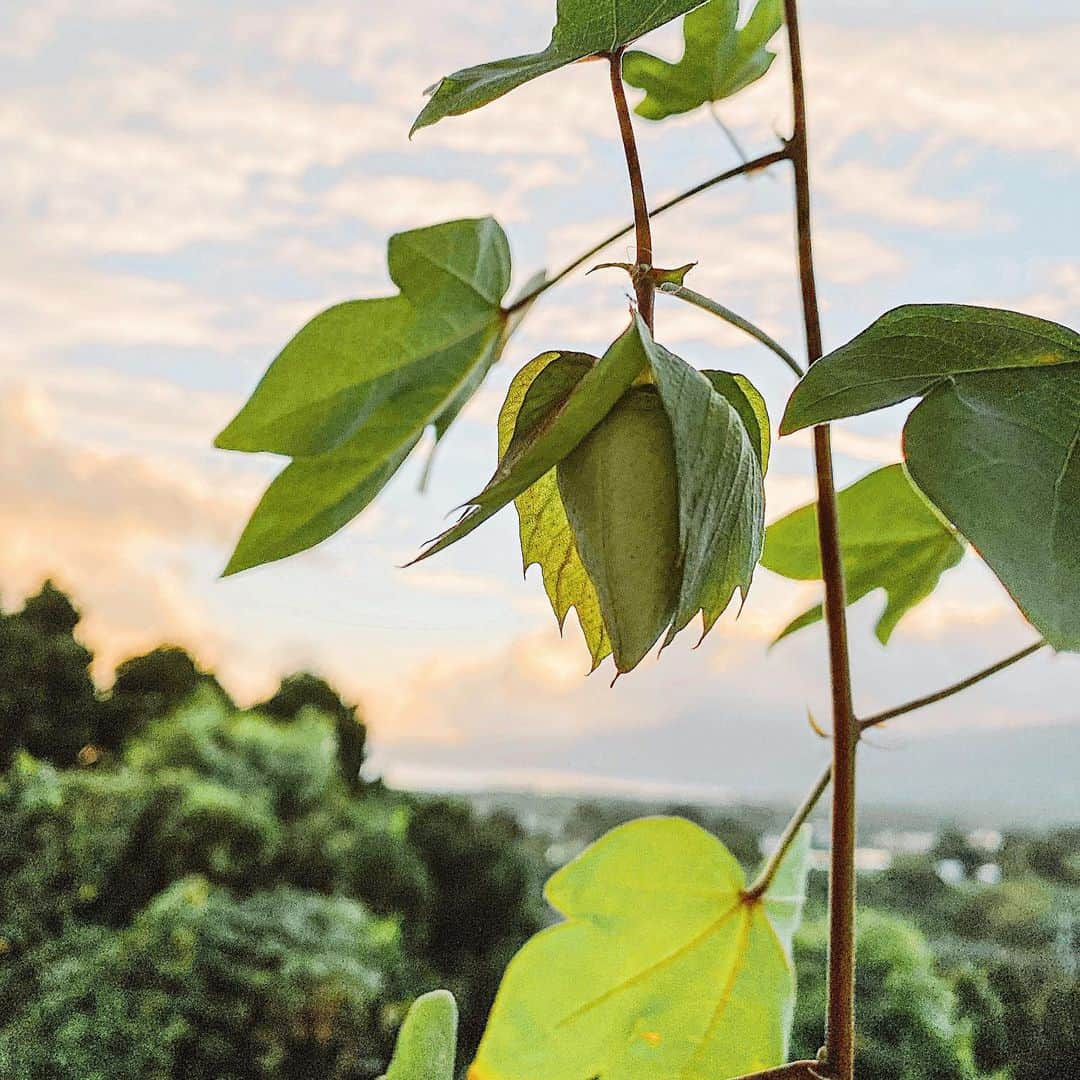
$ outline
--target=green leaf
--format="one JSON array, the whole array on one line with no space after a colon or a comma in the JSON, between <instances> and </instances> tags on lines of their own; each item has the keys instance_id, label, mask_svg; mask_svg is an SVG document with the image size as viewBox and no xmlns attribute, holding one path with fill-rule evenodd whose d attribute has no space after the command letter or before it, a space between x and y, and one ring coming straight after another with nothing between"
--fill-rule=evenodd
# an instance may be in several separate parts
<instances>
[{"instance_id":1,"label":"green leaf","mask_svg":"<svg viewBox=\"0 0 1080 1080\"><path fill-rule=\"evenodd\" d=\"M1080 363L1056 367L984 373L938 387L914 410L905 428L905 449L909 471L917 484L969 540L1002 581L1028 619L1055 649L1080 651Z\"/></svg>"},{"instance_id":2,"label":"green leaf","mask_svg":"<svg viewBox=\"0 0 1080 1080\"><path fill-rule=\"evenodd\" d=\"M581 561L558 487L556 471L551 469L515 499L524 571L535 564L540 566L544 586L561 631L571 608L575 609L592 658L592 671L611 653L611 643L603 622L596 590ZM547 353L537 357L518 372L511 384L499 417L499 451L501 459L509 447L524 401L535 392L554 397L569 393L594 362L594 358L576 354Z\"/></svg>"},{"instance_id":3,"label":"green leaf","mask_svg":"<svg viewBox=\"0 0 1080 1080\"><path fill-rule=\"evenodd\" d=\"M767 472L771 451L771 436L770 421L764 397L744 375L712 370L702 370L703 374L713 386L737 411L750 437L752 445L758 457L762 474Z\"/></svg>"},{"instance_id":4,"label":"green leaf","mask_svg":"<svg viewBox=\"0 0 1080 1080\"><path fill-rule=\"evenodd\" d=\"M723 1080L777 1065L785 1059L795 991L790 945L803 905L810 833L800 834L764 897L752 903L742 895L747 883L737 862L719 841L692 823L676 818L649 818L614 829L549 880L545 896L566 920L532 938L510 963L468 1080Z\"/></svg>"},{"instance_id":5,"label":"green leaf","mask_svg":"<svg viewBox=\"0 0 1080 1080\"><path fill-rule=\"evenodd\" d=\"M687 16L684 22L685 47L683 57L674 65L645 52L631 51L624 58L624 79L631 85L647 92L635 110L640 115L653 121L693 110L708 102L717 102L731 96L765 75L776 56L766 46L783 24L782 0L759 0L745 27L736 29L740 0L712 0Z\"/></svg>"},{"instance_id":6,"label":"green leaf","mask_svg":"<svg viewBox=\"0 0 1080 1080\"><path fill-rule=\"evenodd\" d=\"M389 243L389 272L400 290L399 296L343 303L321 314L301 330L275 360L243 409L218 437L215 445L226 449L283 454L295 459L271 486L254 513L226 572L231 573L301 551L327 538L364 509L395 472L429 425L440 439L500 355L511 328L499 305L509 285L510 259L505 233L492 218L452 222L394 236Z\"/></svg>"},{"instance_id":7,"label":"green leaf","mask_svg":"<svg viewBox=\"0 0 1080 1080\"><path fill-rule=\"evenodd\" d=\"M757 410L765 405L758 394L754 403L737 380L707 377L661 346L648 343L650 364L673 429L678 479L682 582L674 619L666 639L666 645L701 611L706 635L726 608L737 587L745 600L764 541L764 500L762 462L767 459L767 417L763 428ZM753 422L751 435L741 413ZM728 398L731 392L743 412Z\"/></svg>"},{"instance_id":8,"label":"green leaf","mask_svg":"<svg viewBox=\"0 0 1080 1080\"><path fill-rule=\"evenodd\" d=\"M703 0L602 0L558 0L557 19L549 46L542 52L491 62L457 72L442 79L431 91L431 98L413 125L413 133L450 115L460 115L486 105L525 83L582 59L599 54L609 54L699 5Z\"/></svg>"},{"instance_id":9,"label":"green leaf","mask_svg":"<svg viewBox=\"0 0 1080 1080\"><path fill-rule=\"evenodd\" d=\"M815 364L793 393L781 429L783 433L888 406L914 396L924 398L909 417L904 430L904 452L910 477L994 570L1026 616L1054 648L1080 650L1080 356L1080 334L1061 325L1012 312L955 305L917 305L890 311L855 339Z\"/></svg>"},{"instance_id":10,"label":"green leaf","mask_svg":"<svg viewBox=\"0 0 1080 1080\"><path fill-rule=\"evenodd\" d=\"M412 1005L399 1032L393 1058L383 1080L453 1080L457 1037L458 1011L453 995L443 989L420 996Z\"/></svg>"},{"instance_id":11,"label":"green leaf","mask_svg":"<svg viewBox=\"0 0 1080 1080\"><path fill-rule=\"evenodd\" d=\"M879 588L886 590L886 605L876 625L877 638L885 645L902 616L932 593L943 573L959 563L965 551L963 543L910 481L902 464L894 464L875 471L839 493L838 506L848 604L854 603ZM762 563L767 569L795 580L820 580L822 576L815 501L787 515L768 527ZM789 623L776 640L822 619L823 611L819 604Z\"/></svg>"},{"instance_id":12,"label":"green leaf","mask_svg":"<svg viewBox=\"0 0 1080 1080\"><path fill-rule=\"evenodd\" d=\"M549 399L525 423L519 416L514 435L493 476L484 490L466 504L469 508L459 522L436 539L415 561L425 559L463 538L539 480L571 451L607 414L647 365L643 336L649 333L637 316L629 327L563 398Z\"/></svg>"},{"instance_id":13,"label":"green leaf","mask_svg":"<svg viewBox=\"0 0 1080 1080\"><path fill-rule=\"evenodd\" d=\"M224 572L227 576L307 550L337 532L367 507L399 468L416 444L415 439L399 447L373 469L370 455L361 451L354 455L351 445L322 454L293 460L272 482L253 513Z\"/></svg>"},{"instance_id":14,"label":"green leaf","mask_svg":"<svg viewBox=\"0 0 1080 1080\"><path fill-rule=\"evenodd\" d=\"M802 379L789 400L780 429L782 436L811 426L880 409L925 394L947 379L957 381L967 375L992 370L1037 367L1080 362L1080 334L1059 324L1010 311L964 305L928 304L903 306L887 312L853 340L817 361Z\"/></svg>"}]
</instances>

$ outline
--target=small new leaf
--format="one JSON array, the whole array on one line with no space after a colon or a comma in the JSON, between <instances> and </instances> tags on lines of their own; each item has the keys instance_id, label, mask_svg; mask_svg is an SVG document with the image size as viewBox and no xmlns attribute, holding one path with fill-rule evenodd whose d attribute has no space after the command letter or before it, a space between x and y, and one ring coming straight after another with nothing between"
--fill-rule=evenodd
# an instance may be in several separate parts
<instances>
[{"instance_id":1,"label":"small new leaf","mask_svg":"<svg viewBox=\"0 0 1080 1080\"><path fill-rule=\"evenodd\" d=\"M574 608L591 655L593 671L611 652L611 642L603 622L596 590L581 561L558 487L556 471L551 469L515 499L524 571L535 564L540 566L544 586L561 631L570 610ZM551 353L540 355L520 370L511 383L498 422L500 459L506 454L522 412L527 399L542 395L550 400L565 397L594 363L594 358L576 354Z\"/></svg>"},{"instance_id":2,"label":"small new leaf","mask_svg":"<svg viewBox=\"0 0 1080 1080\"><path fill-rule=\"evenodd\" d=\"M934 591L942 574L959 563L965 551L964 544L910 481L902 464L894 464L875 471L838 493L843 563L849 605L879 588L886 590L886 605L876 625L877 638L885 645L902 617ZM762 566L793 580L820 580L822 576L815 503L811 503L774 522L767 530ZM791 622L778 636L776 641L823 618L822 606L818 604Z\"/></svg>"},{"instance_id":3,"label":"small new leaf","mask_svg":"<svg viewBox=\"0 0 1080 1080\"><path fill-rule=\"evenodd\" d=\"M380 1080L453 1080L457 1037L458 1013L454 996L445 990L437 990L419 997L412 1005L398 1034L394 1055L387 1072Z\"/></svg>"},{"instance_id":4,"label":"small new leaf","mask_svg":"<svg viewBox=\"0 0 1080 1080\"><path fill-rule=\"evenodd\" d=\"M989 564L1029 620L1055 649L1080 650L1080 334L1059 324L1008 311L957 305L913 305L890 311L852 341L815 364L792 394L781 428L782 433L892 405L915 396L923 399L910 415L904 428L904 454L911 479Z\"/></svg>"},{"instance_id":5,"label":"small new leaf","mask_svg":"<svg viewBox=\"0 0 1080 1080\"><path fill-rule=\"evenodd\" d=\"M499 356L511 328L499 306L510 280L510 252L504 232L493 219L457 221L396 235L389 242L389 269L400 295L341 303L318 316L303 328L277 357L242 410L215 441L218 448L287 455L294 459L273 483L252 516L225 573L230 574L302 551L324 540L362 511L394 474L429 425L440 439Z\"/></svg>"},{"instance_id":6,"label":"small new leaf","mask_svg":"<svg viewBox=\"0 0 1080 1080\"><path fill-rule=\"evenodd\" d=\"M585 58L600 54L611 54L629 43L700 5L703 0L605 0L601 5L592 0L558 0L557 21L548 47L542 52L486 63L457 72L442 79L432 90L430 99L413 125L413 133L448 116L463 114L488 104L527 82Z\"/></svg>"},{"instance_id":7,"label":"small new leaf","mask_svg":"<svg viewBox=\"0 0 1080 1080\"><path fill-rule=\"evenodd\" d=\"M718 840L694 824L678 818L646 818L614 829L549 880L545 897L566 920L532 938L510 963L468 1080L723 1080L775 1066L785 1059L795 991L790 943L802 914L810 834L804 829L782 863L768 891L756 902L743 897L746 882L739 864Z\"/></svg>"},{"instance_id":8,"label":"small new leaf","mask_svg":"<svg viewBox=\"0 0 1080 1080\"><path fill-rule=\"evenodd\" d=\"M693 110L709 102L715 103L733 95L766 74L776 56L766 47L783 23L782 0L759 0L745 26L737 30L739 0L711 0L684 20L685 47L683 57L673 64L641 51L628 52L624 60L624 78L628 84L646 91L646 96L635 109L638 114L648 119L657 120Z\"/></svg>"}]
</instances>

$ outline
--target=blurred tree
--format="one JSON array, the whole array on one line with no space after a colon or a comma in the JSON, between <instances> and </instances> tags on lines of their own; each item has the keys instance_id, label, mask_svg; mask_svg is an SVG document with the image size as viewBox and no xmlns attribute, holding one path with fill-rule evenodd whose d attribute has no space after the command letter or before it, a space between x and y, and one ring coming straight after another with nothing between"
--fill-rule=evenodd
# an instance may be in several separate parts
<instances>
[{"instance_id":1,"label":"blurred tree","mask_svg":"<svg viewBox=\"0 0 1080 1080\"><path fill-rule=\"evenodd\" d=\"M28 1080L324 1080L373 1080L385 1063L393 1037L385 1004L403 998L401 974L405 966L394 925L374 918L356 903L280 888L241 899L194 876L176 883L154 900L128 928L118 931L81 927L43 946L31 956L38 984L33 999L21 1002L0 1035L0 1075Z\"/></svg>"},{"instance_id":2,"label":"blurred tree","mask_svg":"<svg viewBox=\"0 0 1080 1080\"><path fill-rule=\"evenodd\" d=\"M337 732L339 764L344 778L350 790L356 793L362 788L361 769L365 759L367 728L358 706L346 704L337 692L322 678L309 672L302 672L283 677L277 692L268 700L254 708L279 720L295 720L309 707L333 718Z\"/></svg>"},{"instance_id":3,"label":"blurred tree","mask_svg":"<svg viewBox=\"0 0 1080 1080\"><path fill-rule=\"evenodd\" d=\"M68 597L49 580L37 594L27 599L20 612L0 616L0 768L9 767L18 749L25 749L35 756L66 767L75 763L81 750L95 740L100 717L100 706L89 668L94 656L73 636L81 616Z\"/></svg>"},{"instance_id":4,"label":"blurred tree","mask_svg":"<svg viewBox=\"0 0 1080 1080\"><path fill-rule=\"evenodd\" d=\"M953 983L960 1014L969 1028L973 1060L979 1070L988 1074L998 1073L1009 1065L1009 1039L1007 1019L1004 1005L991 985L984 971L974 966L969 965L956 974Z\"/></svg>"},{"instance_id":5,"label":"blurred tree","mask_svg":"<svg viewBox=\"0 0 1080 1080\"><path fill-rule=\"evenodd\" d=\"M117 667L112 688L104 703L98 741L99 745L114 752L120 751L128 739L140 731L152 719L163 716L191 696L200 685L211 684L224 696L224 692L213 676L201 670L187 651L177 646L161 646L148 653L128 659Z\"/></svg>"},{"instance_id":6,"label":"blurred tree","mask_svg":"<svg viewBox=\"0 0 1080 1080\"><path fill-rule=\"evenodd\" d=\"M461 1011L461 1053L467 1057L476 1048L504 968L523 940L541 927L542 918L538 900L538 868L529 862L520 845L521 830L513 816L501 812L482 819L464 802L447 799L432 799L419 803L408 825L408 837L426 866L432 886L429 921L422 955L458 994Z\"/></svg>"},{"instance_id":7,"label":"blurred tree","mask_svg":"<svg viewBox=\"0 0 1080 1080\"><path fill-rule=\"evenodd\" d=\"M896 918L865 909L860 912L857 947L859 962L857 988L859 1005L856 1052L856 1075L865 1080L965 1080L974 1074L957 1014L956 999L946 981L935 972L933 958L925 938L916 928ZM805 925L796 939L796 959L799 982L793 1037L795 1057L815 1057L821 1038L821 1022L825 1012L827 936L825 924L819 922Z\"/></svg>"}]
</instances>

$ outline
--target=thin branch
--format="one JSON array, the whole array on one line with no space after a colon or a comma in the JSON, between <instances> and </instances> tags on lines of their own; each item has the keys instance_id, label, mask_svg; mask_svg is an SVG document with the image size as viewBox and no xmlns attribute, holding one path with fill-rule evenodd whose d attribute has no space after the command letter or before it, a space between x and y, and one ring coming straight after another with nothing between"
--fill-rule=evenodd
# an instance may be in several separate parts
<instances>
[{"instance_id":1,"label":"thin branch","mask_svg":"<svg viewBox=\"0 0 1080 1080\"><path fill-rule=\"evenodd\" d=\"M660 286L660 291L677 297L720 318L754 338L773 352L800 378L805 374L805 370L792 355L763 330L725 306L684 286L669 282Z\"/></svg>"},{"instance_id":2,"label":"thin branch","mask_svg":"<svg viewBox=\"0 0 1080 1080\"><path fill-rule=\"evenodd\" d=\"M732 146L736 153L744 164L749 160L740 142L732 130L720 116L716 102L710 102L709 107L713 119L723 132Z\"/></svg>"},{"instance_id":3,"label":"thin branch","mask_svg":"<svg viewBox=\"0 0 1080 1080\"><path fill-rule=\"evenodd\" d=\"M816 1061L805 1060L791 1063L769 1070L746 1075L737 1080L825 1080L824 1074L819 1071L820 1063Z\"/></svg>"},{"instance_id":4,"label":"thin branch","mask_svg":"<svg viewBox=\"0 0 1080 1080\"><path fill-rule=\"evenodd\" d=\"M650 218L654 218L692 199L703 192L737 177L764 170L788 158L788 152L786 147L758 157L746 163L720 173L684 191L651 209L649 213ZM589 262L597 255L612 244L634 231L635 224L631 222L608 236L577 257L554 275L517 300L506 310L508 314L513 314L526 307L543 294Z\"/></svg>"},{"instance_id":5,"label":"thin branch","mask_svg":"<svg viewBox=\"0 0 1080 1080\"><path fill-rule=\"evenodd\" d=\"M818 528L825 590L824 607L828 634L833 708L833 780L831 862L829 881L829 961L826 1048L827 1072L837 1080L854 1080L855 1006L856 801L855 768L859 730L854 716L846 620L846 600L829 427L825 424L813 430L818 492ZM813 258L805 90L796 0L784 0L789 46L794 117L793 134L788 146L794 171L799 270L809 364L819 360L823 351Z\"/></svg>"},{"instance_id":6,"label":"thin branch","mask_svg":"<svg viewBox=\"0 0 1080 1080\"><path fill-rule=\"evenodd\" d=\"M777 846L757 879L744 893L745 898L752 901L762 896L768 890L783 860L802 827L809 818L830 783L832 771L829 766L822 774L786 826Z\"/></svg>"},{"instance_id":7,"label":"thin branch","mask_svg":"<svg viewBox=\"0 0 1080 1080\"><path fill-rule=\"evenodd\" d=\"M1003 671L1047 647L1047 642L1041 640L976 673L936 692L914 700L906 704L858 721L860 734L893 719L946 699L967 689ZM832 770L831 764L821 775L785 828L779 843L759 877L743 894L752 899L765 893L771 884L777 870L802 825L807 821L831 782Z\"/></svg>"},{"instance_id":8,"label":"thin branch","mask_svg":"<svg viewBox=\"0 0 1080 1080\"><path fill-rule=\"evenodd\" d=\"M984 669L967 678L931 694L916 699L859 721L860 731L864 731L901 716L939 702L959 693L1004 670L1048 646L1047 641L1039 641Z\"/></svg>"},{"instance_id":9,"label":"thin branch","mask_svg":"<svg viewBox=\"0 0 1080 1080\"><path fill-rule=\"evenodd\" d=\"M623 50L619 49L610 56L610 80L629 177L633 202L636 239L636 259L637 273L633 275L639 313L652 333L654 324L655 283L648 271L652 270L653 258L651 224L639 155L630 111L622 78Z\"/></svg>"}]
</instances>

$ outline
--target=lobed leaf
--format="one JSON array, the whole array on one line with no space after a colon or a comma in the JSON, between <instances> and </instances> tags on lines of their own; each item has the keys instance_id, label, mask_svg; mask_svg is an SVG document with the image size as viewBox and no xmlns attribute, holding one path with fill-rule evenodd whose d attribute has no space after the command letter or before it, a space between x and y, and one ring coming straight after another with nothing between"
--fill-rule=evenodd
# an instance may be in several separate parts
<instances>
[{"instance_id":1,"label":"lobed leaf","mask_svg":"<svg viewBox=\"0 0 1080 1080\"><path fill-rule=\"evenodd\" d=\"M783 24L782 0L759 0L745 26L738 30L739 0L712 0L688 15L684 22L685 53L677 63L671 63L641 51L627 52L624 61L624 77L627 83L647 92L634 111L648 119L657 120L693 110L708 102L717 102L733 95L766 74L776 56L766 46Z\"/></svg>"},{"instance_id":2,"label":"lobed leaf","mask_svg":"<svg viewBox=\"0 0 1080 1080\"><path fill-rule=\"evenodd\" d=\"M539 564L545 589L561 631L570 610L574 608L591 655L593 671L611 652L611 643L602 618L596 590L580 558L558 487L555 469L551 469L515 499L524 570ZM541 375L558 374L568 393L596 360L581 354L549 353L537 357L518 372L510 385L498 422L500 459L505 455L517 425L524 401L535 392L550 392Z\"/></svg>"},{"instance_id":3,"label":"lobed leaf","mask_svg":"<svg viewBox=\"0 0 1080 1080\"><path fill-rule=\"evenodd\" d=\"M485 488L467 504L469 508L459 522L436 539L415 561L425 559L463 538L539 480L560 461L603 419L648 364L642 333L649 334L637 317L630 326L564 396L545 400L542 407L532 412L527 424L519 417L514 434L491 480Z\"/></svg>"},{"instance_id":4,"label":"lobed leaf","mask_svg":"<svg viewBox=\"0 0 1080 1080\"><path fill-rule=\"evenodd\" d=\"M875 470L838 494L843 564L849 605L880 588L886 591L886 605L876 625L877 638L885 645L902 617L934 591L942 574L959 563L965 551L964 544L912 483L901 463ZM789 514L767 527L762 566L793 580L820 580L822 576L817 521L816 501ZM776 641L823 618L820 603L791 622L778 636Z\"/></svg>"},{"instance_id":5,"label":"lobed leaf","mask_svg":"<svg viewBox=\"0 0 1080 1080\"><path fill-rule=\"evenodd\" d=\"M718 840L694 824L678 818L648 818L614 829L550 879L544 894L565 920L533 937L514 958L505 975L468 1080L723 1080L777 1065L785 1059L795 991L790 943L802 911L810 833L800 834L766 894L756 902L744 898L745 878L737 862Z\"/></svg>"},{"instance_id":6,"label":"lobed leaf","mask_svg":"<svg viewBox=\"0 0 1080 1080\"><path fill-rule=\"evenodd\" d=\"M764 531L763 461L767 461L767 418L762 426L758 410L765 406L759 394L752 401L737 378L704 375L664 348L650 341L648 348L651 367L673 430L678 478L682 582L674 618L665 643L669 643L701 610L707 634L739 588L745 600L762 547ZM753 424L749 431L743 415Z\"/></svg>"},{"instance_id":7,"label":"lobed leaf","mask_svg":"<svg viewBox=\"0 0 1080 1080\"><path fill-rule=\"evenodd\" d=\"M445 990L437 990L417 998L411 1007L399 1032L394 1055L387 1072L380 1080L453 1080L457 1037L458 1012L454 996Z\"/></svg>"},{"instance_id":8,"label":"lobed leaf","mask_svg":"<svg viewBox=\"0 0 1080 1080\"><path fill-rule=\"evenodd\" d=\"M529 81L591 56L612 53L640 37L700 5L703 0L604 0L603 4L591 0L558 0L556 24L548 47L542 52L487 63L459 71L442 79L432 90L430 99L413 125L413 133L448 116L462 114L486 105Z\"/></svg>"},{"instance_id":9,"label":"lobed leaf","mask_svg":"<svg viewBox=\"0 0 1080 1080\"><path fill-rule=\"evenodd\" d=\"M369 504L401 464L429 425L440 439L500 355L511 328L499 305L510 283L510 256L505 234L493 219L454 221L394 236L389 242L389 270L401 293L394 297L352 301L327 310L304 327L275 360L242 410L217 438L216 445L226 449L283 454L295 459L271 486L253 514L226 572L232 573L304 550L333 534Z\"/></svg>"},{"instance_id":10,"label":"lobed leaf","mask_svg":"<svg viewBox=\"0 0 1080 1080\"><path fill-rule=\"evenodd\" d=\"M793 393L780 429L783 433L888 406L914 396L924 398L907 419L904 431L904 452L910 477L990 565L1029 620L1056 649L1080 650L1080 334L1059 324L1008 311L957 305L913 305L889 312L851 342L816 363Z\"/></svg>"}]
</instances>

